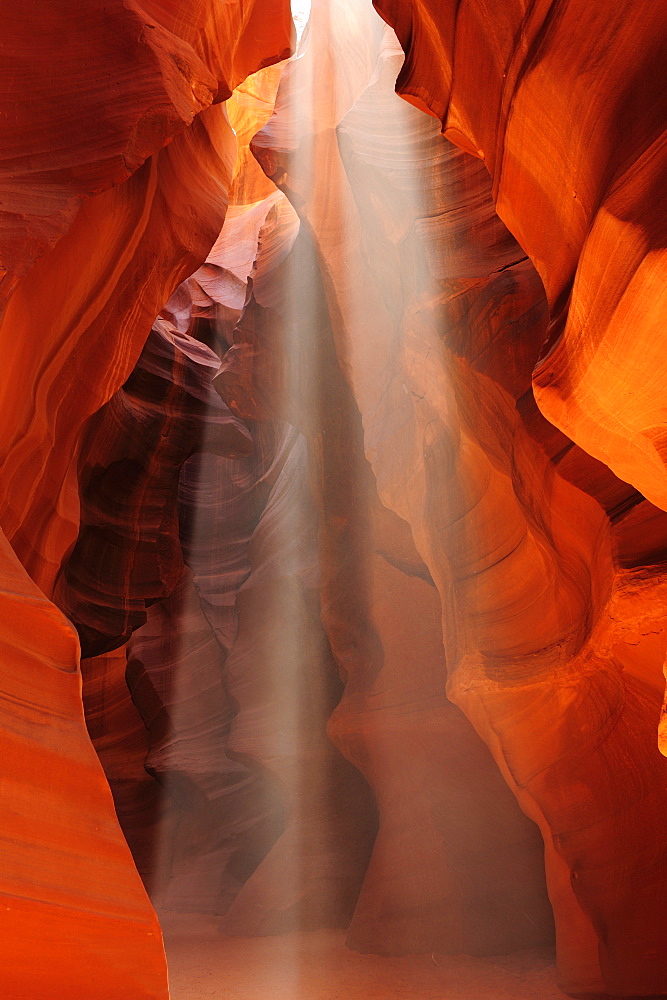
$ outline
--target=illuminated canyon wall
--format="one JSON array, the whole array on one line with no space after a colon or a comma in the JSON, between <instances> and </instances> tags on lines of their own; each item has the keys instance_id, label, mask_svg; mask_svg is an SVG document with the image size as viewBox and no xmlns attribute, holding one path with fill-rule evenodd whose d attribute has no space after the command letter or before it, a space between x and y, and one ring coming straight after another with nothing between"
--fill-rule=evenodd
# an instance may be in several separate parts
<instances>
[{"instance_id":1,"label":"illuminated canyon wall","mask_svg":"<svg viewBox=\"0 0 667 1000\"><path fill-rule=\"evenodd\" d=\"M165 998L167 976L156 910L217 915L221 934L250 936L344 927L349 948L375 954L503 954L556 941L559 986L572 996L667 996L667 761L659 752L667 594L664 460L666 355L660 331L664 282L665 10L650 2L502 4L376 0L316 1L295 59L289 11L283 4L144 1L100 6L67 0L0 16L8 50L1 238L4 366L2 667L4 924L0 981L7 997Z\"/></svg>"},{"instance_id":2,"label":"illuminated canyon wall","mask_svg":"<svg viewBox=\"0 0 667 1000\"><path fill-rule=\"evenodd\" d=\"M86 422L121 388L134 368L155 317L170 294L204 259L222 227L237 145L221 103L247 75L290 51L291 21L286 3L216 4L152 0L102 5L71 0L54 5L47 0L2 10L0 32L3 38L1 255L3 391L0 518L3 530L2 791L2 991L5 996L167 997L166 969L159 927L115 817L111 795L84 726L77 632L49 598L79 529L77 465ZM98 575L113 567L112 540L97 562ZM164 566L167 587L173 571Z\"/></svg>"}]
</instances>

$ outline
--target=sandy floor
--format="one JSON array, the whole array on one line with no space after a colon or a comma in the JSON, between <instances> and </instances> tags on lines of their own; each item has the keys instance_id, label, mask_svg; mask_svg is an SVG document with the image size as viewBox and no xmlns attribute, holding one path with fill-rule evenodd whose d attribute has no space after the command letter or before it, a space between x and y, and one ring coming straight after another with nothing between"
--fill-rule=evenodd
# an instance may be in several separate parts
<instances>
[{"instance_id":1,"label":"sandy floor","mask_svg":"<svg viewBox=\"0 0 667 1000\"><path fill-rule=\"evenodd\" d=\"M360 955L345 949L343 932L324 931L260 939L224 938L217 934L215 918L188 916L162 918L169 967L172 1000L564 1000L564 995L554 986L555 974L552 956L533 952L523 952L504 957L484 958L431 956L396 959Z\"/></svg>"}]
</instances>

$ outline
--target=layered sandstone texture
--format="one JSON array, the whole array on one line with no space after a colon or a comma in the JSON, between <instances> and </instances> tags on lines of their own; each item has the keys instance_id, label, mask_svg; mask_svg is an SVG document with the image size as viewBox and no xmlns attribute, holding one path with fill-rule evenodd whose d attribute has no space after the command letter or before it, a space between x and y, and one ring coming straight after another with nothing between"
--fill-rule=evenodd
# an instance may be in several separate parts
<instances>
[{"instance_id":1,"label":"layered sandstone texture","mask_svg":"<svg viewBox=\"0 0 667 1000\"><path fill-rule=\"evenodd\" d=\"M409 100L437 116L448 139L483 160L491 176L497 212L529 255L543 282L550 307L551 328L533 377L536 399L545 416L584 449L662 508L667 502L665 410L665 355L661 335L665 288L665 194L667 94L664 84L667 8L644 0L625 0L612 6L575 0L568 2L506 3L500 7L482 0L461 4L453 0L375 0L376 9L395 28L407 57L396 88Z\"/></svg>"},{"instance_id":2,"label":"layered sandstone texture","mask_svg":"<svg viewBox=\"0 0 667 1000\"><path fill-rule=\"evenodd\" d=\"M0 983L8 997L166 998L166 978L159 926L146 896L175 927L195 913L228 938L345 931L348 948L380 956L508 954L557 940L559 986L573 997L667 997L667 764L656 739L664 686L667 532L661 320L664 291L664 9L656 3L540 0L534 4L406 0L363 0L317 0L294 59L285 4L130 0L121 4L31 3L0 23L15 61L7 75L0 249L4 314L0 334L7 378L2 402L3 656L3 900L6 917Z\"/></svg>"},{"instance_id":3,"label":"layered sandstone texture","mask_svg":"<svg viewBox=\"0 0 667 1000\"><path fill-rule=\"evenodd\" d=\"M131 387L125 408L109 414L106 405L134 369L156 315L179 282L203 261L221 229L238 148L223 103L248 74L289 55L292 33L288 4L268 2L213 4L164 0L54 3L36 1L0 13L0 33L3 38L0 242L0 347L3 369L0 521L3 533L2 618L2 953L0 991L6 997L166 998L166 969L159 927L118 825L109 789L87 733L83 713L75 610L85 604L89 639L110 632L108 619L100 631L95 603L106 578L108 615L121 638L124 633L112 595L117 567L114 515L108 523L98 564L87 566L64 615L50 602L62 565L77 539L79 523L78 466L86 420L93 414L132 433L162 432L147 412L132 425ZM187 454L197 430L198 400L194 399L170 449ZM165 359L154 346L153 369L144 376L156 392L165 367L186 365L175 346ZM168 455L152 501L174 516ZM247 431L235 432L229 420L218 445L227 452L246 447ZM133 454L106 442L94 467L99 470L107 458L131 464ZM137 531L130 543L145 552L154 522ZM99 503L109 516L111 504L105 489ZM85 527L79 545L89 546L90 527ZM178 576L178 564L164 574L167 582ZM151 580L151 556L140 569Z\"/></svg>"},{"instance_id":4,"label":"layered sandstone texture","mask_svg":"<svg viewBox=\"0 0 667 1000\"><path fill-rule=\"evenodd\" d=\"M646 411L657 424L661 411L654 395L666 357L652 326L660 300L659 241L644 253L658 269L644 285L635 242L665 223L658 199L636 176L664 120L659 101L631 100L638 119L626 133L609 119L609 93L625 89L622 35L642 19L643 50L632 38L632 87L657 88L659 14L654 6L632 5L609 21L597 5L569 3L498 12L471 5L381 5L407 51L397 88L422 107L428 101L465 154L445 145L436 124L408 108L390 113L391 86L402 60L362 4L315 8L301 57L283 73L274 116L252 143L258 159L291 201L316 241L337 355L362 416L363 444L381 502L410 526L417 553L410 561L440 592L448 696L459 705L491 751L523 809L541 828L558 945L560 983L571 994L660 995L667 991L662 898L667 881L666 768L655 737L662 698L665 521L662 496L648 485L652 464L631 427ZM418 781L419 764L401 781L385 750L372 767L376 728L391 733L391 707L372 712L391 675L387 659L361 687L353 669L329 728L333 740L370 780L380 809L380 832L351 926L350 939L382 949L404 904L413 930L418 909L403 887L389 903L390 878L376 876L375 856L392 857L385 838L406 835L396 794L384 809L383 785ZM590 391L581 405L597 426L597 446L576 421L564 422L544 401L540 375L562 350L573 399L584 400L576 380L599 377L611 387L605 406L630 429L617 449ZM621 336L613 323L577 345L568 337L578 316L592 323L593 310L576 299L579 293L620 317L619 295L634 282L632 315ZM588 244L578 252L567 221L582 209L563 204L563 192L597 170L599 179ZM634 219L607 248L595 242L596 220L604 214L606 184L634 204ZM599 75L599 110L591 145L583 110L573 130L576 101L592 101L583 66ZM449 888L436 906L450 943L463 933L464 949L472 947L456 916L456 892ZM427 604L403 601L404 620L423 629ZM563 296L553 268L569 256L574 287ZM425 856L421 902L436 888L433 862ZM335 656L345 663L344 634L329 631ZM493 68L507 105L493 104ZM426 830L410 797L404 816ZM612 60L593 57L613 37ZM417 675L411 667L402 675L413 693ZM548 143L551 128L560 135L561 151ZM570 117L550 113L552 96ZM409 723L426 739L413 707ZM604 169L595 155L602 145L607 153ZM622 462L631 454L637 474Z\"/></svg>"}]
</instances>

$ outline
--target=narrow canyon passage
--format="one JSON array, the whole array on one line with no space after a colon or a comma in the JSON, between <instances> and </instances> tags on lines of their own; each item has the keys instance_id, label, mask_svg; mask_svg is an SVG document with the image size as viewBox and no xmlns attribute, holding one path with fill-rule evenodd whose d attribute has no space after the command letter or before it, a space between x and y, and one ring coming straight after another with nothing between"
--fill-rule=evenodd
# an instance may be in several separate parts
<instances>
[{"instance_id":1,"label":"narrow canyon passage","mask_svg":"<svg viewBox=\"0 0 667 1000\"><path fill-rule=\"evenodd\" d=\"M238 141L251 137L254 156L240 156L224 227L206 263L179 287L158 318L131 378L90 423L79 471L83 525L57 592L84 641L83 677L88 724L111 785L122 826L166 933L172 996L274 994L304 998L333 991L369 996L435 995L447 986L446 955L522 953L517 965L553 963L553 932L538 829L524 817L480 737L446 695L441 603L432 576L415 546L409 522L381 503L374 467L365 454L360 398L390 439L413 432L414 413L428 404L428 383L402 360L415 315L441 296L443 281L457 280L459 292L523 255L494 217L484 170L447 145L434 122L393 93L403 56L392 32L366 4L319 5L295 60L278 73L272 67L243 84L227 106ZM123 587L144 588L149 561L131 543L136 526L179 541L183 564L174 552L174 591L147 607L147 623L136 627ZM118 612L94 575L111 470L116 483L127 482L125 521L118 524ZM463 183L487 201L480 267L472 268L463 225L452 220L454 197ZM518 973L471 961L455 969L455 989L508 991ZM439 381L450 379L442 315L419 330ZM439 261L421 227L426 218L444 226L450 252ZM136 748L134 782L123 759L131 716L135 740L144 726L149 735ZM340 370L345 335L359 350L351 355L360 390ZM389 445L394 477L411 454L407 442ZM358 957L339 983L337 973L346 943ZM125 725L109 725L109 706L124 703ZM343 60L362 43L367 47L360 64ZM537 317L543 316L540 282L533 280ZM118 666L116 695L108 687L113 662ZM178 531L165 532L165 518L177 515ZM191 979L178 979L182 963L192 965Z\"/></svg>"},{"instance_id":2,"label":"narrow canyon passage","mask_svg":"<svg viewBox=\"0 0 667 1000\"><path fill-rule=\"evenodd\" d=\"M664 468L667 357L662 330L667 212L664 201L667 11L641 0L491 5L482 0L320 0L291 6L271 0L129 0L94 11L85 0L37 1L18 17L0 16L14 50L6 201L0 205L3 307L0 340L8 371L2 460L1 727L3 734L0 996L13 1000L445 1000L611 1000L667 997L667 738L664 719L667 522ZM53 37L66 38L62 59L85 50L75 91L48 90ZM31 72L68 119L25 97ZM97 80L115 79L112 99Z\"/></svg>"}]
</instances>

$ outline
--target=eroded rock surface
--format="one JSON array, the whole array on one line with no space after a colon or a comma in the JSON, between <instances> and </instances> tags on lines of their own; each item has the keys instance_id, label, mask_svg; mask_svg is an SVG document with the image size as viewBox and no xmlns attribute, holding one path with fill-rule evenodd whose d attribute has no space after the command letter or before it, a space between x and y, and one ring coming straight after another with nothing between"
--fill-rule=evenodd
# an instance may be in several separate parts
<instances>
[{"instance_id":1,"label":"eroded rock surface","mask_svg":"<svg viewBox=\"0 0 667 1000\"><path fill-rule=\"evenodd\" d=\"M77 634L48 598L78 535L77 463L86 421L110 400L132 373L157 313L178 284L203 262L222 226L236 158L236 141L221 103L247 74L288 54L291 29L287 4L113 3L35 3L0 14L3 43L0 246L1 301L0 350L3 371L0 524L8 541L3 559L3 624L2 707L6 745L2 755L3 921L0 985L4 996L166 998L166 969L159 927L120 832L108 788L94 756L83 720Z\"/></svg>"},{"instance_id":2,"label":"eroded rock surface","mask_svg":"<svg viewBox=\"0 0 667 1000\"><path fill-rule=\"evenodd\" d=\"M221 934L250 936L343 926L350 948L378 954L495 954L550 942L555 922L560 985L573 996L667 996L663 901L667 887L667 762L655 745L664 687L667 525L663 419L665 360L660 331L664 293L664 9L647 1L503 4L376 0L399 39L363 0L319 0L295 59L273 66L289 53L290 25L283 3L133 2L89 8L38 3L3 21L16 60L8 88L0 246L4 311L0 339L6 369L2 469L4 699L7 864L3 890L10 917L1 985L45 998L167 996L159 928L115 822L113 803L145 886L162 911L216 914ZM85 722L113 793L113 801L84 731L76 631L81 639ZM43 973L31 959L34 938L44 939ZM51 38L67 37L54 62Z\"/></svg>"},{"instance_id":3,"label":"eroded rock surface","mask_svg":"<svg viewBox=\"0 0 667 1000\"><path fill-rule=\"evenodd\" d=\"M653 612L662 606L661 541L630 574L625 568L631 520L651 517L643 497L602 470L585 436L572 434L592 458L540 420L531 389L531 372L547 339L558 296L529 233L553 234L551 253L562 253L555 226L548 226L519 183L508 189L509 168L489 184L483 165L445 148L434 126L407 109L388 117L391 43L377 42L386 70L367 74L361 60L349 65L337 96L318 99L318 88L334 87L317 47L318 20L314 16L308 41L320 72L309 73L308 52L284 75L274 117L254 141L255 153L311 226L327 271L326 292L341 366L349 377L364 424L364 445L382 501L410 524L417 549L441 595L449 696L463 709L490 748L521 804L543 831L563 986L574 993L655 994L664 989L667 973L659 943L665 929L655 886L665 881L665 763L656 752L653 733L660 710L664 638ZM611 610L619 600L643 634L656 631L655 648L646 643L644 657L631 654L627 626ZM414 33L399 89L420 75L420 56L439 36ZM308 88L316 113L290 126L288 88L298 95ZM502 232L492 204L505 219L513 198L524 229L507 220L524 249ZM462 78L495 128L480 79ZM456 30L457 46L466 42L466 18L483 32L468 8ZM532 119L513 105L508 130ZM447 48L446 11L432 12ZM350 684L334 717L343 730ZM415 29L422 8L399 11ZM457 89L447 105L451 116L461 104ZM535 260L547 288L543 288L524 251ZM353 36L359 24L338 16ZM368 726L357 737L363 747L371 736ZM346 46L342 30L329 50ZM421 170L418 183L403 165ZM345 219L343 239L333 218ZM553 31L564 29L554 11ZM655 300L646 288L649 314ZM485 152L482 140L467 145Z\"/></svg>"},{"instance_id":4,"label":"eroded rock surface","mask_svg":"<svg viewBox=\"0 0 667 1000\"><path fill-rule=\"evenodd\" d=\"M659 330L665 284L665 129L667 98L662 78L667 40L667 13L662 5L626 0L609 11L602 3L508 3L500 10L482 0L468 4L423 0L399 4L389 0L376 0L375 7L396 30L407 57L397 85L399 92L440 119L446 137L483 160L491 176L498 213L530 257L543 280L551 312L551 326L533 379L538 406L549 420L659 507L666 505L664 404L665 355Z\"/></svg>"}]
</instances>

